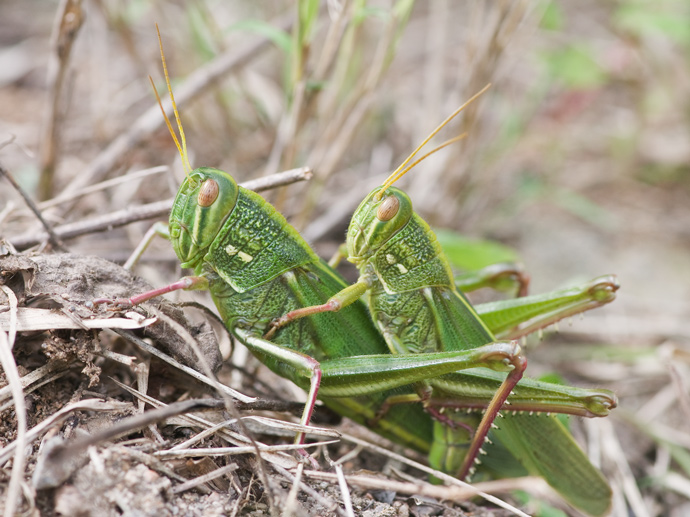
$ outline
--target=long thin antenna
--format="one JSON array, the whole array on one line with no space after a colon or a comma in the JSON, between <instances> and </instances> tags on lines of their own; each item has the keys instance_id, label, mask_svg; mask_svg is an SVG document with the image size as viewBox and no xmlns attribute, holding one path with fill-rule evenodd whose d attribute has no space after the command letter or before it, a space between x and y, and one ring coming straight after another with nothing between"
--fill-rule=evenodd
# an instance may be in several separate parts
<instances>
[{"instance_id":1,"label":"long thin antenna","mask_svg":"<svg viewBox=\"0 0 690 517\"><path fill-rule=\"evenodd\" d=\"M177 136L167 115L162 105L160 97L154 84L153 79L149 76L150 81L152 85L167 126L174 141L181 157L184 169L187 176L192 172L192 168L189 162L187 153L186 140L181 120L176 104L171 86L159 28L156 23L156 28L160 50L161 58L167 87L171 101L176 121L180 135L180 141Z\"/></svg>"},{"instance_id":2,"label":"long thin antenna","mask_svg":"<svg viewBox=\"0 0 690 517\"><path fill-rule=\"evenodd\" d=\"M425 154L419 158L399 172L398 176L401 177L414 167L419 163L427 158L433 154L450 145L467 137L468 133L465 132L442 143L438 146ZM391 182L391 185L387 185L390 186L395 182Z\"/></svg>"},{"instance_id":3,"label":"long thin antenna","mask_svg":"<svg viewBox=\"0 0 690 517\"><path fill-rule=\"evenodd\" d=\"M451 139L423 157L415 162L411 167L405 167L413 158L438 132L471 103L488 90L491 85L490 83L473 96L444 120L434 131L430 133L427 137L396 169L384 182L381 189L377 194L377 199L380 199L387 188L391 186L414 166L425 158L449 144L460 139L460 137L455 140Z\"/></svg>"}]
</instances>

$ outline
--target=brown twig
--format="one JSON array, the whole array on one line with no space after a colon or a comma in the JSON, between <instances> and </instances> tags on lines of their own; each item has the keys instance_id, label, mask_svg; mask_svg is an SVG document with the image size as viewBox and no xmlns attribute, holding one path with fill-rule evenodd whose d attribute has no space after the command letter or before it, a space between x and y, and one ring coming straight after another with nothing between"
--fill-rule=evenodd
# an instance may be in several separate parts
<instances>
[{"instance_id":1,"label":"brown twig","mask_svg":"<svg viewBox=\"0 0 690 517\"><path fill-rule=\"evenodd\" d=\"M476 491L469 488L464 488L456 486L437 486L424 482L404 482L366 475L345 475L346 483L368 490L389 490L404 494L416 494L444 500L463 501L476 497ZM498 480L481 483L482 491L501 493L517 489L528 490L536 489L542 492L546 490L544 482L537 478L524 477L524 478ZM338 477L336 473L331 473L315 471L305 471L305 477L318 480L334 483L338 482ZM525 513L516 508L508 508L516 515L526 517Z\"/></svg>"},{"instance_id":2,"label":"brown twig","mask_svg":"<svg viewBox=\"0 0 690 517\"><path fill-rule=\"evenodd\" d=\"M135 121L127 132L121 135L108 146L86 169L76 176L59 197L70 195L72 191L82 188L91 183L99 181L120 162L122 158L149 136L162 126L164 121L160 114L158 105L154 104ZM178 89L176 96L176 103L179 110L193 99L203 93L224 75L242 66L270 46L271 40L267 37L252 41L242 49L223 52L214 59L191 74L184 83ZM270 24L282 30L287 30L291 26L293 17L291 12L288 17ZM166 114L172 115L172 107L169 99L163 102Z\"/></svg>"},{"instance_id":3,"label":"brown twig","mask_svg":"<svg viewBox=\"0 0 690 517\"><path fill-rule=\"evenodd\" d=\"M27 418L25 402L19 374L15 360L11 351L14 344L15 329L11 329L9 336L0 330L0 362L8 383L11 387L17 422L17 448L15 452L13 464L9 482L5 496L4 516L8 517L13 516L18 505L25 468L24 448L26 444ZM14 297L11 290L5 286L1 286L11 301ZM11 305L16 313L16 299Z\"/></svg>"},{"instance_id":4,"label":"brown twig","mask_svg":"<svg viewBox=\"0 0 690 517\"><path fill-rule=\"evenodd\" d=\"M64 482L72 473L68 459L76 458L85 451L88 447L109 441L121 435L129 433L174 416L191 412L224 407L224 401L217 399L197 399L179 402L122 420L98 433L69 443L56 445L46 452L41 467L41 476L38 476L42 481L38 488L51 488Z\"/></svg>"},{"instance_id":5,"label":"brown twig","mask_svg":"<svg viewBox=\"0 0 690 517\"><path fill-rule=\"evenodd\" d=\"M1 163L0 166L0 175L5 176L15 189L22 196L26 203L39 220L47 232L43 234L43 238L39 242L49 240L53 247L64 252L66 249L57 234L51 226L43 217L39 209L27 193L23 190L10 173Z\"/></svg>"},{"instance_id":6,"label":"brown twig","mask_svg":"<svg viewBox=\"0 0 690 517\"><path fill-rule=\"evenodd\" d=\"M182 364L177 361L163 352L154 347L130 332L117 329L115 332L148 353L152 355L201 382L217 390L221 396L229 396L235 399L249 403L256 401L255 397L249 397L242 394L233 389L223 385L205 375L198 372L192 368Z\"/></svg>"},{"instance_id":7,"label":"brown twig","mask_svg":"<svg viewBox=\"0 0 690 517\"><path fill-rule=\"evenodd\" d=\"M52 414L28 431L26 438L26 445L30 444L54 425L59 425L69 418L73 412L80 411L121 411L131 406L127 403L119 402L105 402L95 399L88 399L72 403ZM18 445L18 440L16 439L0 450L0 464L7 462L17 449ZM27 394L25 389L24 394Z\"/></svg>"},{"instance_id":8,"label":"brown twig","mask_svg":"<svg viewBox=\"0 0 690 517\"><path fill-rule=\"evenodd\" d=\"M347 514L334 502L326 499L308 485L300 481L299 484L299 488L321 505L328 510L333 512L342 517L347 517ZM273 464L273 467L278 473L292 483L296 482L296 478L290 472L278 465Z\"/></svg>"},{"instance_id":9,"label":"brown twig","mask_svg":"<svg viewBox=\"0 0 690 517\"><path fill-rule=\"evenodd\" d=\"M42 243L48 238L54 246L56 241L60 247L60 239L70 239L82 235L104 231L129 224L133 222L150 219L167 215L172 205L174 197L166 200L124 209L83 221L61 225L52 230L41 217L36 208L35 212L48 232L8 239L17 249L21 250ZM245 188L258 192L310 179L313 175L308 167L304 167L253 180L240 184ZM1 165L0 172L5 172ZM27 203L30 203L26 195Z\"/></svg>"},{"instance_id":10,"label":"brown twig","mask_svg":"<svg viewBox=\"0 0 690 517\"><path fill-rule=\"evenodd\" d=\"M50 199L39 203L39 207L44 210L79 197L83 196L122 184L147 177L156 174L167 172L170 170L168 166L163 165L141 170L116 177L84 188L73 192L69 197L63 196Z\"/></svg>"},{"instance_id":11,"label":"brown twig","mask_svg":"<svg viewBox=\"0 0 690 517\"><path fill-rule=\"evenodd\" d=\"M187 481L177 486L172 488L172 494L179 494L188 490L197 488L202 485L217 478L228 474L238 469L238 464L233 463L222 467L221 467L206 474Z\"/></svg>"},{"instance_id":12,"label":"brown twig","mask_svg":"<svg viewBox=\"0 0 690 517\"><path fill-rule=\"evenodd\" d=\"M43 200L52 198L54 172L58 158L59 140L58 126L60 121L60 100L73 44L77 36L85 16L81 6L81 0L62 0L58 9L53 30L51 46L54 54L50 64L48 80L50 84L48 110L46 118L40 158L41 172L39 183L39 198Z\"/></svg>"}]
</instances>

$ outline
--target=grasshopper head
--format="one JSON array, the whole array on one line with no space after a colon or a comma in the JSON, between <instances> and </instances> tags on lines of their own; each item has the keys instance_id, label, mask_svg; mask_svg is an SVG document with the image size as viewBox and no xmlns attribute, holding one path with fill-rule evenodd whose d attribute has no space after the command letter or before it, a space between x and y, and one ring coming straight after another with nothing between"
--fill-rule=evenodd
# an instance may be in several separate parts
<instances>
[{"instance_id":1,"label":"grasshopper head","mask_svg":"<svg viewBox=\"0 0 690 517\"><path fill-rule=\"evenodd\" d=\"M394 235L407 224L413 214L411 199L402 191L394 187L387 188L381 197L378 195L383 187L378 187L370 193L357 209L350 223L347 236L347 247L350 261L357 264L371 256Z\"/></svg>"},{"instance_id":2,"label":"grasshopper head","mask_svg":"<svg viewBox=\"0 0 690 517\"><path fill-rule=\"evenodd\" d=\"M235 206L238 195L239 187L231 176L224 172L213 168L202 167L191 172L184 181L179 189L172 208L169 221L170 238L174 249L184 268L194 268L202 258L222 227L227 217Z\"/></svg>"}]
</instances>

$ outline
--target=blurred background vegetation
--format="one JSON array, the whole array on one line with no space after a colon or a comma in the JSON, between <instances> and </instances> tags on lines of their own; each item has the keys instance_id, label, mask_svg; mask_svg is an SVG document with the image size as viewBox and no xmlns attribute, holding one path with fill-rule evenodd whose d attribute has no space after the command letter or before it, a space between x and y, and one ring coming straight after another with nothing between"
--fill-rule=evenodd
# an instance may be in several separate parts
<instances>
[{"instance_id":1,"label":"blurred background vegetation","mask_svg":"<svg viewBox=\"0 0 690 517\"><path fill-rule=\"evenodd\" d=\"M636 477L659 490L644 493L649 515L686 508L690 492L687 424L690 420L687 386L690 319L690 4L687 0L551 1L353 1L301 2L299 18L295 2L100 0L71 2L60 33L55 18L64 3L43 0L3 0L0 13L0 161L37 200L154 166L167 165L172 170L124 183L44 210L45 217L55 225L173 196L183 174L175 148L159 119L154 129L141 130L142 117L155 107L148 76L164 91L154 23L160 26L175 92L190 92L180 106L193 166L212 166L231 172L239 181L304 165L314 169L315 180L267 195L325 257L335 249L357 204L449 113L490 81L493 87L440 135L438 142L467 130L468 138L425 161L398 183L411 194L416 210L436 228L447 228L471 237L495 239L514 248L532 276L534 293L606 273L618 274L622 287L617 301L567 329L591 344L607 343L595 353L608 360L592 368L581 349L540 347L556 364L576 355L586 382L614 387L645 434L656 436L630 460ZM123 261L150 223L67 242L71 250ZM8 238L37 231L35 219L5 182L0 190L0 234ZM152 283L164 283L160 263L175 265L173 253L164 242L146 257ZM680 433L671 445L638 423L663 418ZM98 162L120 138L122 152L103 166ZM226 66L217 79L203 84L203 77L220 66ZM644 405L671 384L669 398Z\"/></svg>"}]
</instances>

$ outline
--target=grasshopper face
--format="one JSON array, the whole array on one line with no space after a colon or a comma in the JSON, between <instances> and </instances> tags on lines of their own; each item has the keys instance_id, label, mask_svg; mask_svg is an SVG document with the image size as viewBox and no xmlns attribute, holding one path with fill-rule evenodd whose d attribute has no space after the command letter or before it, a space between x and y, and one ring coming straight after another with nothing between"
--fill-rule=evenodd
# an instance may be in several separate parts
<instances>
[{"instance_id":1,"label":"grasshopper face","mask_svg":"<svg viewBox=\"0 0 690 517\"><path fill-rule=\"evenodd\" d=\"M217 169L203 167L194 170L181 185L174 202L169 221L169 228L172 245L184 268L194 268L198 264L217 235L236 203L239 187L230 175Z\"/></svg>"},{"instance_id":2,"label":"grasshopper face","mask_svg":"<svg viewBox=\"0 0 690 517\"><path fill-rule=\"evenodd\" d=\"M411 199L402 191L394 187L389 187L379 200L378 194L382 187L378 187L371 192L360 205L353 216L348 230L347 239L348 260L356 264L366 260L377 252L384 244L407 224L413 214Z\"/></svg>"}]
</instances>

